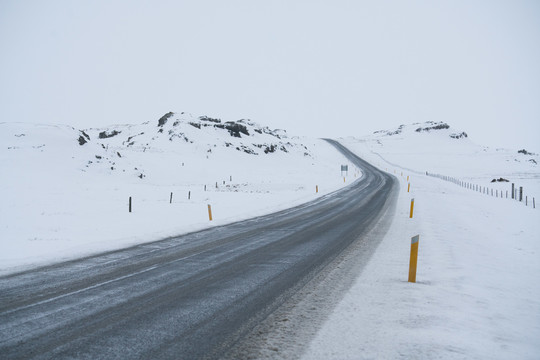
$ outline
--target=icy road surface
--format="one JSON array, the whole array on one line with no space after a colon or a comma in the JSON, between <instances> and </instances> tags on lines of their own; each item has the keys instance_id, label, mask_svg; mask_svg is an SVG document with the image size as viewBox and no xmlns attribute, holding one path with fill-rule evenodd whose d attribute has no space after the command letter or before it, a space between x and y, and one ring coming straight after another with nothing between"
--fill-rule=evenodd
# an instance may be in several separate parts
<instances>
[{"instance_id":1,"label":"icy road surface","mask_svg":"<svg viewBox=\"0 0 540 360\"><path fill-rule=\"evenodd\" d=\"M361 241L368 227L386 210L395 194L396 180L366 163L339 144L331 141L334 146L363 170L363 177L348 187L306 204L270 215L143 245L46 267L0 278L0 353L4 359L121 358L169 359L174 358L221 358L256 325L354 242Z\"/></svg>"}]
</instances>

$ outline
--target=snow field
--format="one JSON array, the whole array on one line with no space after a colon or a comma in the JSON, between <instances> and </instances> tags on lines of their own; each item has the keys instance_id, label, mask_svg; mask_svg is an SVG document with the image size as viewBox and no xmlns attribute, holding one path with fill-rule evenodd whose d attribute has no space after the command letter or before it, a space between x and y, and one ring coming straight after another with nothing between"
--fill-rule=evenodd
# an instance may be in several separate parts
<instances>
[{"instance_id":1,"label":"snow field","mask_svg":"<svg viewBox=\"0 0 540 360\"><path fill-rule=\"evenodd\" d=\"M69 135L64 138L58 136L58 127L46 127L44 132L52 134L48 140L41 128L33 138L31 129L22 129L27 136L15 138L18 149L2 148L0 153L2 166L6 169L0 180L3 201L0 207L0 226L1 232L0 275L25 269L147 242L270 213L309 201L347 185L361 175L360 171L349 166L350 171L344 184L340 171L340 164L348 164L347 160L330 145L322 140L304 139L311 152L310 157L302 154L278 152L270 154L254 155L219 147L211 153L192 147L164 150L155 146L151 152L136 148L121 150L122 160L146 172L143 180L128 172L114 172L94 157L95 150L80 146ZM111 145L100 156L115 155L118 149ZM90 167L84 167L81 158L95 161ZM213 221L209 222L207 204L212 205ZM128 198L132 196L132 213L128 212ZM4 135L3 145L13 141ZM174 198L170 204L170 192ZM37 147L42 142L47 146Z\"/></svg>"},{"instance_id":2,"label":"snow field","mask_svg":"<svg viewBox=\"0 0 540 360\"><path fill-rule=\"evenodd\" d=\"M396 129L384 131L358 138L350 137L343 140L349 147L357 151L374 163L378 163L381 169L389 168L396 169L398 174L402 171L412 174L423 174L427 172L453 178L486 188L493 189L495 195L497 190L506 196L506 191L511 191L511 183L515 183L516 189L523 187L523 200L540 199L540 155L531 153L521 148L514 149L490 148L476 144L468 137L455 138L456 133L461 135L465 133L455 129L444 123L427 122L409 125L402 125ZM492 180L502 178L510 182L492 182Z\"/></svg>"},{"instance_id":3,"label":"snow field","mask_svg":"<svg viewBox=\"0 0 540 360\"><path fill-rule=\"evenodd\" d=\"M376 359L413 358L471 359L538 359L540 352L540 284L536 279L540 269L540 211L514 200L489 196L425 174L441 174L504 192L510 189L510 183L490 183L493 178L503 177L523 187L528 198L540 196L540 174L537 169L538 155L480 147L465 139L450 139L451 129L417 133L414 125L388 135L344 139L343 143L362 157L399 178L400 192L396 215L388 232L355 284L334 311L305 354L304 359ZM345 186L361 176L360 170L351 167L345 184L338 167L348 161L323 140L290 139L280 133L249 125L251 136L239 139L210 127L197 127L182 123L176 127L171 119L160 135L155 124L119 127L123 135L96 141L99 129L89 133L92 141L82 147L77 144L78 131L66 127L18 125L0 133L0 194L2 198L0 209L0 275L137 244L270 213L306 202ZM417 283L407 283L411 236L420 235ZM263 153L258 145L276 143L287 144L289 152ZM410 200L415 197L414 218L409 220ZM258 151L258 156L233 149L237 147ZM213 221L208 220L207 204L212 205ZM133 212L128 214L128 198L133 198ZM406 175L410 175L411 193L407 193ZM130 138L137 140L133 146L126 145Z\"/></svg>"},{"instance_id":4,"label":"snow field","mask_svg":"<svg viewBox=\"0 0 540 360\"><path fill-rule=\"evenodd\" d=\"M401 168L389 167L375 154L358 151L359 155L380 163L379 167L396 171L401 187L396 215L389 231L375 254L348 293L332 314L311 344L303 359L393 359L397 358L478 359L537 359L540 353L540 283L537 278L540 271L540 211L515 201L487 196L440 179L406 172L400 177ZM416 283L407 283L411 237L420 234L417 279ZM415 198L414 217L409 220L410 198ZM406 175L411 175L411 192L407 194Z\"/></svg>"}]
</instances>

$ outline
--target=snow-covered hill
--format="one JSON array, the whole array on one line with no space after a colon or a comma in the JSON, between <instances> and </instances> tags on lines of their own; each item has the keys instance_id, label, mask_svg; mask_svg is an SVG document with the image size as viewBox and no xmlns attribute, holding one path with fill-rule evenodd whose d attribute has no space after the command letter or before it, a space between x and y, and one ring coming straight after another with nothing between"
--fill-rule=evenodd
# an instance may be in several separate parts
<instances>
[{"instance_id":1,"label":"snow-covered hill","mask_svg":"<svg viewBox=\"0 0 540 360\"><path fill-rule=\"evenodd\" d=\"M215 153L226 154L231 157L239 156L233 152L241 152L255 156L279 152L311 157L310 150L296 138L289 138L284 130L271 130L266 127L262 127L249 120L223 122L206 116L196 118L186 113L177 114L170 112L154 122L148 122L138 125L115 125L107 128L78 130L68 126L61 126L2 123L2 141L10 151L9 156L26 155L39 152L45 157L49 156L64 167L66 159L72 158L79 169L90 172L105 172L109 174L124 173L142 178L156 175L145 168L155 163L156 158L163 158L174 154L174 158L181 159L183 154L196 155L208 158Z\"/></svg>"},{"instance_id":2,"label":"snow-covered hill","mask_svg":"<svg viewBox=\"0 0 540 360\"><path fill-rule=\"evenodd\" d=\"M291 157L304 156L311 156L308 148L297 139L290 139L284 130L271 130L266 127L262 127L249 120L223 122L219 119L202 116L197 118L185 113L177 114L170 112L153 123L148 122L140 125L130 125L116 126L105 129L92 129L81 131L78 140L81 146L92 148L96 154L97 161L92 158L86 167L99 167L112 170L110 171L134 172L140 177L160 175L158 170L153 167L154 159L149 163L136 163L133 158L141 160L140 156L130 156L129 154L145 153L156 154L160 157L173 155L170 161L182 159L182 154L196 155L211 158L214 153L225 154L231 157L240 157L234 152L242 152L251 156L266 155L278 152L285 153L291 153ZM141 158L152 159L154 156L144 156ZM157 172L152 174L151 169Z\"/></svg>"},{"instance_id":3,"label":"snow-covered hill","mask_svg":"<svg viewBox=\"0 0 540 360\"><path fill-rule=\"evenodd\" d=\"M427 172L456 178L482 186L505 191L509 189L511 182L523 187L529 196L540 197L540 190L538 186L540 179L540 155L532 153L523 148L509 149L488 147L477 144L469 137L465 131L454 129L447 123L428 121L430 122L402 125L395 129L378 131L370 135L342 139L347 145L375 161L380 162L383 169L392 167L398 168L411 174L423 174ZM501 179L509 181L492 182Z\"/></svg>"},{"instance_id":4,"label":"snow-covered hill","mask_svg":"<svg viewBox=\"0 0 540 360\"><path fill-rule=\"evenodd\" d=\"M0 271L12 271L21 266L32 266L158 239L189 231L263 214L310 200L344 186L340 166L348 161L323 140L288 136L284 130L271 130L248 120L226 122L205 116L195 117L185 113L167 113L161 118L138 125L116 125L100 129L78 129L62 125L38 125L19 123L0 123L0 189L3 201L0 207L0 224L1 238ZM349 182L361 174L351 168L348 174ZM207 205L212 205L213 221L208 220ZM128 198L132 196L132 213L128 213Z\"/></svg>"}]
</instances>

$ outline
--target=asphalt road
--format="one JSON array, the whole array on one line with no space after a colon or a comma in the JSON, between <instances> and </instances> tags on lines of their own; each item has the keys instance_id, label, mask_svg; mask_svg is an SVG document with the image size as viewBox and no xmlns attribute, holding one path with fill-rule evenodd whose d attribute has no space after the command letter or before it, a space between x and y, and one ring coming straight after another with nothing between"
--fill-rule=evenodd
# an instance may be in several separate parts
<instances>
[{"instance_id":1,"label":"asphalt road","mask_svg":"<svg viewBox=\"0 0 540 360\"><path fill-rule=\"evenodd\" d=\"M292 293L356 241L362 241L362 233L390 204L389 198L396 183L395 178L379 171L350 152L339 143L328 140L352 162L364 170L362 179L343 189L297 207L269 215L156 242L46 267L0 278L0 358L5 359L177 359L220 358L254 326L271 313Z\"/></svg>"}]
</instances>

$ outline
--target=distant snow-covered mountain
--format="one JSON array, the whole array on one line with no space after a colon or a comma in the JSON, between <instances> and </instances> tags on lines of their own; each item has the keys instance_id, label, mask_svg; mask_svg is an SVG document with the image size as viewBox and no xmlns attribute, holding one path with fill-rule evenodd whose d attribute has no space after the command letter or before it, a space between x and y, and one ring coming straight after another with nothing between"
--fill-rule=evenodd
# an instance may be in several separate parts
<instances>
[{"instance_id":1,"label":"distant snow-covered mountain","mask_svg":"<svg viewBox=\"0 0 540 360\"><path fill-rule=\"evenodd\" d=\"M467 133L463 131L459 132L454 132L447 123L439 122L428 121L424 123L415 123L411 125L400 125L397 129L391 130L383 130L375 131L374 134L380 136L391 136L403 134L412 133L412 131L419 133L427 133L436 132L440 135L441 133L453 139L464 139L468 137Z\"/></svg>"},{"instance_id":2,"label":"distant snow-covered mountain","mask_svg":"<svg viewBox=\"0 0 540 360\"><path fill-rule=\"evenodd\" d=\"M346 138L345 143L360 151L373 153L391 165L398 165L402 168L420 173L430 172L443 174L469 180L478 179L486 183L492 180L494 176L515 179L518 173L519 180L537 178L540 159L539 155L530 152L525 149L514 149L492 148L475 143L464 130L455 129L445 122L437 122L429 121L423 123L405 124L393 129L375 131L370 135Z\"/></svg>"},{"instance_id":3,"label":"distant snow-covered mountain","mask_svg":"<svg viewBox=\"0 0 540 360\"><path fill-rule=\"evenodd\" d=\"M103 128L78 129L63 125L39 125L19 123L1 123L1 137L4 150L10 150L9 157L17 157L23 155L20 151L16 156L12 151L23 150L25 154L40 153L43 161L70 166L68 162L83 171L90 171L97 168L110 173L120 172L130 174L143 179L149 174L145 164L155 163L151 156L163 157L175 153L177 157L198 156L210 157L217 153L228 156L230 160L243 157L239 153L252 156L270 156L276 153L289 154L293 157L312 157L312 152L297 138L289 137L285 130L274 130L261 126L250 120L226 121L206 116L195 117L190 114L169 112L157 120L136 125L114 125Z\"/></svg>"},{"instance_id":4,"label":"distant snow-covered mountain","mask_svg":"<svg viewBox=\"0 0 540 360\"><path fill-rule=\"evenodd\" d=\"M271 130L267 127L263 127L249 120L228 121L223 123L220 119L203 116L195 118L190 114L169 112L153 123L148 122L138 125L118 125L103 129L95 129L81 130L78 140L80 145L84 145L89 142L119 146L147 149L159 146L169 148L175 146L195 143L199 146L208 146L221 145L227 148L253 155L266 154L278 151L287 152L296 148L299 144L291 142L284 130Z\"/></svg>"}]
</instances>

